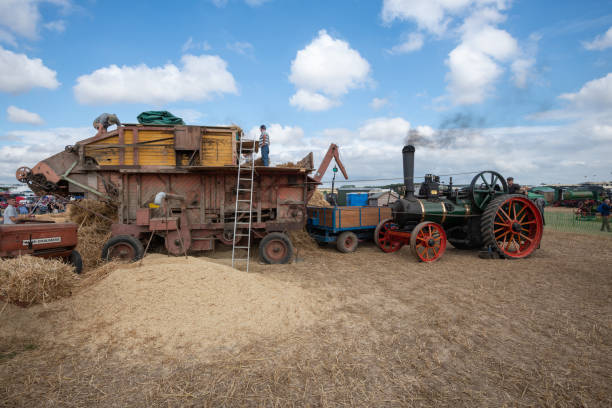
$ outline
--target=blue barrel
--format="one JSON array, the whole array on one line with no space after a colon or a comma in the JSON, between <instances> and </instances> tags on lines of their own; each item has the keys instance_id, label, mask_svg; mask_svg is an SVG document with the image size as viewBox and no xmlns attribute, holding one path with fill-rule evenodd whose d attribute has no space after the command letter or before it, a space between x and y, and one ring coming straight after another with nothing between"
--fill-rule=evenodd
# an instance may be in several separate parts
<instances>
[{"instance_id":1,"label":"blue barrel","mask_svg":"<svg viewBox=\"0 0 612 408\"><path fill-rule=\"evenodd\" d=\"M368 202L368 193L351 193L347 194L347 206L367 206Z\"/></svg>"}]
</instances>

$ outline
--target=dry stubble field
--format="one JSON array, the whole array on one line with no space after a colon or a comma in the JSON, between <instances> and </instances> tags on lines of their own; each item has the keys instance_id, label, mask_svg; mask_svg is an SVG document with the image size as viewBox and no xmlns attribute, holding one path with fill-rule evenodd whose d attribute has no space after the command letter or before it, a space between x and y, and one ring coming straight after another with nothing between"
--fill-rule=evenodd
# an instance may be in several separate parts
<instances>
[{"instance_id":1,"label":"dry stubble field","mask_svg":"<svg viewBox=\"0 0 612 408\"><path fill-rule=\"evenodd\" d=\"M144 340L135 351L130 333L112 336L102 344L84 336L72 343L61 340L59 334L71 330L69 322L57 325L52 315L68 307L75 317L88 312L84 298L96 285L75 296L81 303L66 302L62 309L52 305L21 309L8 304L0 315L0 397L1 406L450 406L612 406L612 238L546 232L541 249L531 259L512 261L478 259L475 253L449 249L440 261L430 265L418 264L406 248L395 254L384 254L371 244L363 244L355 254L339 254L335 249L301 248L297 264L272 266L252 264L252 270L271 288L294 288L289 293L310 294L318 300L302 304L313 318L272 335L251 335L235 346L172 350ZM179 305L176 289L157 296L159 303ZM227 264L228 251L215 253L215 262ZM91 332L92 337L109 329L100 326Z\"/></svg>"}]
</instances>

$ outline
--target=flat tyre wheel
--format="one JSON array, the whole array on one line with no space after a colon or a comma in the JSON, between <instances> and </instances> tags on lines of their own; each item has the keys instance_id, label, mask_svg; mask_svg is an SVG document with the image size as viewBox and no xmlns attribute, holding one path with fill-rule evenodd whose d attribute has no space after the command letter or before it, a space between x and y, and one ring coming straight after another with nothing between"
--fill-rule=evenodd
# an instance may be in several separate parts
<instances>
[{"instance_id":1,"label":"flat tyre wheel","mask_svg":"<svg viewBox=\"0 0 612 408\"><path fill-rule=\"evenodd\" d=\"M119 235L109 239L104 246L102 250L102 259L106 261L115 260L124 263L134 262L142 258L144 254L144 248L141 242L137 239L128 235Z\"/></svg>"},{"instance_id":2,"label":"flat tyre wheel","mask_svg":"<svg viewBox=\"0 0 612 408\"><path fill-rule=\"evenodd\" d=\"M347 230L346 232L341 233L338 237L336 245L338 250L343 253L347 253L354 252L358 245L358 238L356 234Z\"/></svg>"},{"instance_id":3,"label":"flat tyre wheel","mask_svg":"<svg viewBox=\"0 0 612 408\"><path fill-rule=\"evenodd\" d=\"M290 262L293 256L293 247L289 238L286 234L278 232L272 232L264 237L261 241L259 247L260 256L267 264L285 264Z\"/></svg>"}]
</instances>

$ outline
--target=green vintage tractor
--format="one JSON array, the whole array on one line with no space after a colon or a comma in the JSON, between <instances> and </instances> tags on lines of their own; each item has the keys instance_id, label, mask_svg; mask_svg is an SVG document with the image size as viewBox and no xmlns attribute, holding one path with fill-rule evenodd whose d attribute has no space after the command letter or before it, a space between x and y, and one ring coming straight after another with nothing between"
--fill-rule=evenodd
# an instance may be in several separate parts
<instances>
[{"instance_id":1,"label":"green vintage tractor","mask_svg":"<svg viewBox=\"0 0 612 408\"><path fill-rule=\"evenodd\" d=\"M394 252L409 244L418 260L430 263L440 258L445 250L447 241L459 249L472 249L481 248L493 255L505 258L524 258L532 254L540 245L543 233L543 222L542 209L526 196L518 194L509 194L508 187L504 177L495 171L482 171L473 178L469 186L461 189L454 189L451 183L442 187L439 176L427 174L418 194L414 190L414 159L415 147L408 145L403 148L404 181L406 192L405 197L392 204L392 218L383 221L376 227L374 239L378 246L385 252Z\"/></svg>"}]
</instances>

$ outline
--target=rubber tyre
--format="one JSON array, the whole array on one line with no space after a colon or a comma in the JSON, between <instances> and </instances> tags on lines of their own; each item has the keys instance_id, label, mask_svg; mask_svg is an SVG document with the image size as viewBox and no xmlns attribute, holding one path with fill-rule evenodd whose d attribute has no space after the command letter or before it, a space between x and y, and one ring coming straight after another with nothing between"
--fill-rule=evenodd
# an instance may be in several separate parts
<instances>
[{"instance_id":1,"label":"rubber tyre","mask_svg":"<svg viewBox=\"0 0 612 408\"><path fill-rule=\"evenodd\" d=\"M134 262L142 258L144 254L144 248L141 242L137 239L129 235L119 235L109 239L105 244L102 250L102 259L106 261L111 260L109 252L115 247L121 245L128 247L131 247L132 256L127 258L119 258L124 262Z\"/></svg>"},{"instance_id":2,"label":"rubber tyre","mask_svg":"<svg viewBox=\"0 0 612 408\"><path fill-rule=\"evenodd\" d=\"M345 231L338 236L336 244L338 251L343 253L347 253L354 252L358 245L358 236L354 233L349 231Z\"/></svg>"},{"instance_id":3,"label":"rubber tyre","mask_svg":"<svg viewBox=\"0 0 612 408\"><path fill-rule=\"evenodd\" d=\"M498 209L507 200L514 198L522 198L526 199L526 196L519 194L507 194L496 198L489 203L485 209L481 218L481 230L482 240L485 248L491 247L499 254L500 258L511 259L517 259L526 258L530 256L539 248L543 231L543 224L538 226L539 230L538 241L533 250L529 253L523 256L510 256L503 253L501 249L499 249L495 239L494 228L495 217ZM543 215L534 203L533 205L543 221Z\"/></svg>"},{"instance_id":4,"label":"rubber tyre","mask_svg":"<svg viewBox=\"0 0 612 408\"><path fill-rule=\"evenodd\" d=\"M272 232L265 236L261 241L259 245L259 253L264 262L271 264L285 264L290 262L293 257L293 247L289 238L286 234L278 232Z\"/></svg>"},{"instance_id":5,"label":"rubber tyre","mask_svg":"<svg viewBox=\"0 0 612 408\"><path fill-rule=\"evenodd\" d=\"M82 257L78 251L74 249L68 258L68 262L75 267L75 273L80 274L82 273L83 268L83 264Z\"/></svg>"}]
</instances>

